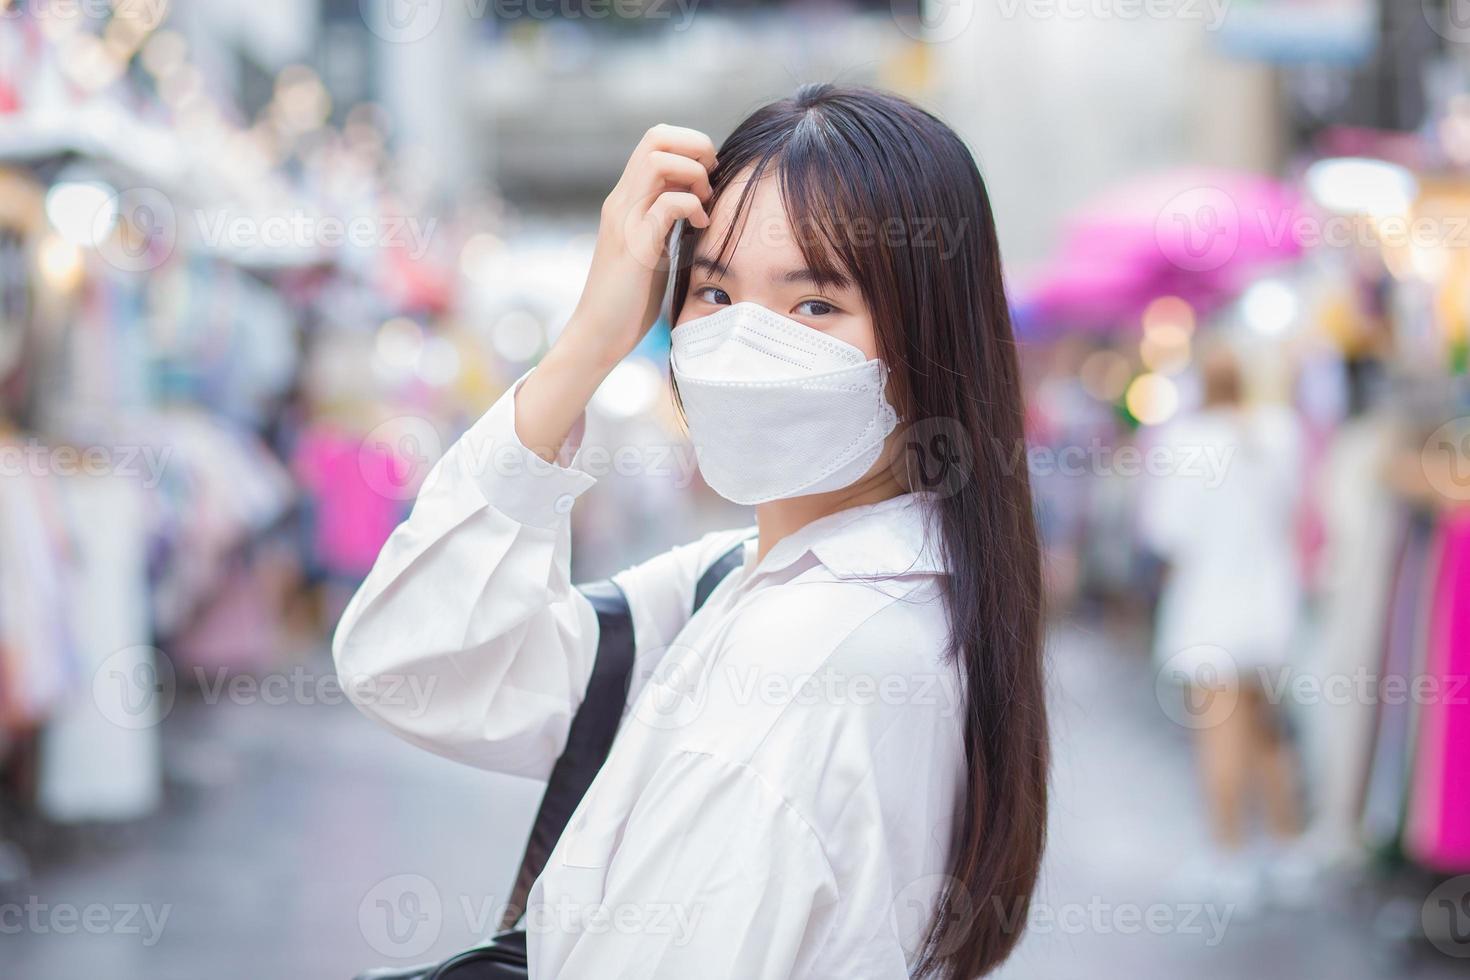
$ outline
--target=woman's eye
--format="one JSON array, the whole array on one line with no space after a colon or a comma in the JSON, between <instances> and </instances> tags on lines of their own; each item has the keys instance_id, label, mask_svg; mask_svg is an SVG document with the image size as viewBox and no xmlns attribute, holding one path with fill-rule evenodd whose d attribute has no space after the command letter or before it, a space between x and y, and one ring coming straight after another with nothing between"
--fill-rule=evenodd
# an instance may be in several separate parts
<instances>
[{"instance_id":1,"label":"woman's eye","mask_svg":"<svg viewBox=\"0 0 1470 980\"><path fill-rule=\"evenodd\" d=\"M810 300L798 304L795 311L808 316L819 317L828 315L834 312L836 308L827 302L816 300Z\"/></svg>"},{"instance_id":2,"label":"woman's eye","mask_svg":"<svg viewBox=\"0 0 1470 980\"><path fill-rule=\"evenodd\" d=\"M715 305L731 305L731 299L725 291L717 287L707 286L699 289L696 294L698 298L705 302Z\"/></svg>"}]
</instances>

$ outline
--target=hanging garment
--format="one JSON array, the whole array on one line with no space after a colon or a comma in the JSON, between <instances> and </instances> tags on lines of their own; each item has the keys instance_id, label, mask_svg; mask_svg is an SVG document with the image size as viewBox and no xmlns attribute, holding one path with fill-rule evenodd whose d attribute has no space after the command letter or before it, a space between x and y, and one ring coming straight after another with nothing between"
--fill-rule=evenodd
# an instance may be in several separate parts
<instances>
[{"instance_id":1,"label":"hanging garment","mask_svg":"<svg viewBox=\"0 0 1470 980\"><path fill-rule=\"evenodd\" d=\"M1358 837L1365 776L1371 758L1376 698L1371 696L1383 658L1384 625L1399 521L1394 500L1383 479L1394 442L1392 428L1381 418L1363 415L1344 424L1333 439L1321 469L1321 511L1324 536L1319 632L1299 671L1317 693L1299 707L1312 793L1312 819L1307 832L1319 854L1331 858L1350 858L1361 851Z\"/></svg>"},{"instance_id":2,"label":"hanging garment","mask_svg":"<svg viewBox=\"0 0 1470 980\"><path fill-rule=\"evenodd\" d=\"M1426 677L1434 686L1421 707L1416 765L1405 835L1405 851L1421 865L1446 873L1470 872L1470 780L1465 777L1470 768L1470 638L1470 510L1463 509L1444 516L1440 530L1438 574L1430 633Z\"/></svg>"},{"instance_id":3,"label":"hanging garment","mask_svg":"<svg viewBox=\"0 0 1470 980\"><path fill-rule=\"evenodd\" d=\"M35 475L21 460L28 447L16 441L3 441L0 449L14 465L0 478L0 728L25 729L40 723L77 684L81 676L72 635L73 606L70 601L70 540L57 497L56 477Z\"/></svg>"},{"instance_id":4,"label":"hanging garment","mask_svg":"<svg viewBox=\"0 0 1470 980\"><path fill-rule=\"evenodd\" d=\"M86 612L76 620L77 640L89 686L84 695L72 698L51 718L42 733L38 800L48 818L59 822L136 819L152 811L161 799L162 779L158 723L171 703L172 687L167 676L159 673L149 638L143 497L137 482L125 477L80 475L60 479L67 521L76 534L77 572L73 584L76 607Z\"/></svg>"},{"instance_id":5,"label":"hanging garment","mask_svg":"<svg viewBox=\"0 0 1470 980\"><path fill-rule=\"evenodd\" d=\"M1414 678L1423 675L1427 637L1426 624L1431 608L1435 535L1435 522L1430 514L1421 512L1412 515L1405 530L1396 566L1384 636L1385 651L1382 672L1385 689L1404 692L1379 700L1373 750L1362 821L1362 838L1370 847L1389 848L1399 843L1409 788L1415 731L1418 713L1412 694Z\"/></svg>"},{"instance_id":6,"label":"hanging garment","mask_svg":"<svg viewBox=\"0 0 1470 980\"><path fill-rule=\"evenodd\" d=\"M282 517L296 494L288 472L262 442L247 431L196 411L175 410L148 417L146 428L136 428L131 435L163 464L151 494L150 528L159 551L154 562L152 605L159 635L170 636L185 625L218 590L232 554Z\"/></svg>"}]
</instances>

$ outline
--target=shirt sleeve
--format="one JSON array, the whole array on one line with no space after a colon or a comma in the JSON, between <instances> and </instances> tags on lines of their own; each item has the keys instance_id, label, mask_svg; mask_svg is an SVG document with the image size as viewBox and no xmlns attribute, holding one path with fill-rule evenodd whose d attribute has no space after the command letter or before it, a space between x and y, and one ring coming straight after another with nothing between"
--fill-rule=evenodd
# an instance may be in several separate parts
<instances>
[{"instance_id":1,"label":"shirt sleeve","mask_svg":"<svg viewBox=\"0 0 1470 980\"><path fill-rule=\"evenodd\" d=\"M552 464L522 445L514 428L514 394L524 375L450 449L427 476L408 519L393 532L337 626L332 647L341 684L359 709L415 745L479 768L545 779L563 749L571 721L584 696L599 642L596 613L570 580L570 515L575 499L597 481L584 464L581 419ZM716 531L622 571L614 578L629 600L637 655L629 695L635 697L690 616L696 583L705 568L753 530Z\"/></svg>"},{"instance_id":2,"label":"shirt sleeve","mask_svg":"<svg viewBox=\"0 0 1470 980\"><path fill-rule=\"evenodd\" d=\"M690 977L771 980L812 976L816 957L831 931L838 887L816 833L755 770L699 752L682 752L663 763L632 812L609 868L601 909L610 927L580 931L558 975L566 978L637 977L652 980L685 980Z\"/></svg>"},{"instance_id":3,"label":"shirt sleeve","mask_svg":"<svg viewBox=\"0 0 1470 980\"><path fill-rule=\"evenodd\" d=\"M556 463L547 463L521 443L514 428L514 395L524 375L459 439L430 471L407 520L395 529L337 626L332 649L341 684L359 709L413 743L447 757L490 770L545 779L565 743L571 719L585 692L597 645L597 622L592 607L570 583L570 510L575 499L597 481L580 464L583 423L580 419Z\"/></svg>"}]
</instances>

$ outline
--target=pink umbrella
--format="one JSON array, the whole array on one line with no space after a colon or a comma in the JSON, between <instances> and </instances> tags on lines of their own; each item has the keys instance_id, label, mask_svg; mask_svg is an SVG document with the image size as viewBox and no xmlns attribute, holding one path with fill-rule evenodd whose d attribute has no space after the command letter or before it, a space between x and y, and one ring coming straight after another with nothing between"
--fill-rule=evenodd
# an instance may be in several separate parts
<instances>
[{"instance_id":1,"label":"pink umbrella","mask_svg":"<svg viewBox=\"0 0 1470 980\"><path fill-rule=\"evenodd\" d=\"M1267 177L1220 170L1195 169L1169 172L1126 184L1101 196L1066 223L1060 249L1033 281L1019 291L1018 315L1023 327L1077 327L1104 329L1135 321L1145 306L1159 296L1177 294L1205 313L1232 299L1265 269L1301 255L1299 220L1303 213L1300 196L1284 183Z\"/></svg>"}]
</instances>

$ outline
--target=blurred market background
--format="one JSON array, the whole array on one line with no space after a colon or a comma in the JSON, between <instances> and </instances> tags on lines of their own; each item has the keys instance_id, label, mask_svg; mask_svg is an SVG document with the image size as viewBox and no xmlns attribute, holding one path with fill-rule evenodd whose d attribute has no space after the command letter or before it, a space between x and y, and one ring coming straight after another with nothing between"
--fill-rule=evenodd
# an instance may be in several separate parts
<instances>
[{"instance_id":1,"label":"blurred market background","mask_svg":"<svg viewBox=\"0 0 1470 980\"><path fill-rule=\"evenodd\" d=\"M807 81L836 80L895 88L944 115L973 146L995 199L1028 388L1032 466L1047 549L1057 749L1054 828L1032 928L1007 977L1450 977L1470 966L1470 479L1470 6L1460 0L470 0L0 0L0 975L19 978L330 978L447 955L491 930L539 792L537 785L460 768L395 741L344 704L325 645L336 617L438 453L544 351L578 297L601 200L642 131L662 120L724 136L748 110ZM719 501L690 471L653 465L608 473L575 512L577 578L596 577L750 514ZM667 323L598 392L591 419L609 445L678 446L682 437L667 396ZM1182 609L1275 633L1275 652L1170 646ZM1218 722L1211 696L1234 691L1255 727ZM1261 666L1272 680L1250 698L1220 680Z\"/></svg>"}]
</instances>

